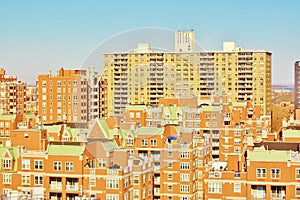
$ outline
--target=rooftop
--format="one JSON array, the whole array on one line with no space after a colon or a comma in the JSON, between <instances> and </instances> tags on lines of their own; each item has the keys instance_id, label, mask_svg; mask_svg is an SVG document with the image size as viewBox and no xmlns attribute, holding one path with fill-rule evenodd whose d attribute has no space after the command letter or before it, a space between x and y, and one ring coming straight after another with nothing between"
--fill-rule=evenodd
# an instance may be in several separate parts
<instances>
[{"instance_id":1,"label":"rooftop","mask_svg":"<svg viewBox=\"0 0 300 200\"><path fill-rule=\"evenodd\" d=\"M291 160L291 155L290 151L282 150L254 150L248 152L248 157L246 158L250 161L254 161L271 162L286 162L290 160Z\"/></svg>"}]
</instances>

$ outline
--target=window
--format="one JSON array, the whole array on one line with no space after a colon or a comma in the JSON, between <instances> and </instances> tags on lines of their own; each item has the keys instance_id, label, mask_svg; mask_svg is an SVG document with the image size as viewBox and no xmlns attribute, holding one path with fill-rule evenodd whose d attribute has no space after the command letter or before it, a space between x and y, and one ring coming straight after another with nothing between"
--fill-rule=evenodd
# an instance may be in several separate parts
<instances>
[{"instance_id":1,"label":"window","mask_svg":"<svg viewBox=\"0 0 300 200\"><path fill-rule=\"evenodd\" d=\"M234 130L234 136L240 136L241 135L240 130Z\"/></svg>"},{"instance_id":2,"label":"window","mask_svg":"<svg viewBox=\"0 0 300 200\"><path fill-rule=\"evenodd\" d=\"M3 184L11 184L12 178L12 174L3 173Z\"/></svg>"},{"instance_id":3,"label":"window","mask_svg":"<svg viewBox=\"0 0 300 200\"><path fill-rule=\"evenodd\" d=\"M234 183L234 192L239 193L241 192L241 183Z\"/></svg>"},{"instance_id":4,"label":"window","mask_svg":"<svg viewBox=\"0 0 300 200\"><path fill-rule=\"evenodd\" d=\"M181 151L180 154L180 158L189 158L190 156L190 152L188 151Z\"/></svg>"},{"instance_id":5,"label":"window","mask_svg":"<svg viewBox=\"0 0 300 200\"><path fill-rule=\"evenodd\" d=\"M173 174L172 173L168 173L168 180L172 180L173 178Z\"/></svg>"},{"instance_id":6,"label":"window","mask_svg":"<svg viewBox=\"0 0 300 200\"><path fill-rule=\"evenodd\" d=\"M199 113L195 113L195 118L198 119L200 118L200 114Z\"/></svg>"},{"instance_id":7,"label":"window","mask_svg":"<svg viewBox=\"0 0 300 200\"><path fill-rule=\"evenodd\" d=\"M43 160L34 160L34 169L37 170L42 170L43 168Z\"/></svg>"},{"instance_id":8,"label":"window","mask_svg":"<svg viewBox=\"0 0 300 200\"><path fill-rule=\"evenodd\" d=\"M140 118L141 117L141 113L139 112L136 113L136 118Z\"/></svg>"},{"instance_id":9,"label":"window","mask_svg":"<svg viewBox=\"0 0 300 200\"><path fill-rule=\"evenodd\" d=\"M96 186L96 178L95 177L91 177L89 180L90 187L91 186Z\"/></svg>"},{"instance_id":10,"label":"window","mask_svg":"<svg viewBox=\"0 0 300 200\"><path fill-rule=\"evenodd\" d=\"M99 158L98 161L98 166L101 167L106 167L106 159L104 158Z\"/></svg>"},{"instance_id":11,"label":"window","mask_svg":"<svg viewBox=\"0 0 300 200\"><path fill-rule=\"evenodd\" d=\"M190 174L180 174L180 181L190 181Z\"/></svg>"},{"instance_id":12,"label":"window","mask_svg":"<svg viewBox=\"0 0 300 200\"><path fill-rule=\"evenodd\" d=\"M234 152L241 152L241 147L239 146L234 146Z\"/></svg>"},{"instance_id":13,"label":"window","mask_svg":"<svg viewBox=\"0 0 300 200\"><path fill-rule=\"evenodd\" d=\"M265 178L266 176L266 169L264 168L257 168L256 171L256 177L259 178Z\"/></svg>"},{"instance_id":14,"label":"window","mask_svg":"<svg viewBox=\"0 0 300 200\"><path fill-rule=\"evenodd\" d=\"M222 183L220 182L209 182L208 185L208 193L221 193L222 191Z\"/></svg>"},{"instance_id":15,"label":"window","mask_svg":"<svg viewBox=\"0 0 300 200\"><path fill-rule=\"evenodd\" d=\"M172 151L168 151L168 157L172 157L173 156L173 152Z\"/></svg>"},{"instance_id":16,"label":"window","mask_svg":"<svg viewBox=\"0 0 300 200\"><path fill-rule=\"evenodd\" d=\"M239 138L234 138L234 144L240 144L241 143L241 139Z\"/></svg>"},{"instance_id":17,"label":"window","mask_svg":"<svg viewBox=\"0 0 300 200\"><path fill-rule=\"evenodd\" d=\"M205 116L206 119L209 119L210 118L210 114L208 113L206 113Z\"/></svg>"},{"instance_id":18,"label":"window","mask_svg":"<svg viewBox=\"0 0 300 200\"><path fill-rule=\"evenodd\" d=\"M156 146L157 144L157 140L153 139L150 140L150 145L152 146Z\"/></svg>"},{"instance_id":19,"label":"window","mask_svg":"<svg viewBox=\"0 0 300 200\"><path fill-rule=\"evenodd\" d=\"M180 162L180 169L183 170L189 170L190 168L190 163L188 162Z\"/></svg>"},{"instance_id":20,"label":"window","mask_svg":"<svg viewBox=\"0 0 300 200\"><path fill-rule=\"evenodd\" d=\"M271 171L271 178L278 179L280 178L280 169L276 169L272 168Z\"/></svg>"},{"instance_id":21,"label":"window","mask_svg":"<svg viewBox=\"0 0 300 200\"><path fill-rule=\"evenodd\" d=\"M133 178L133 183L135 184L139 184L139 176L138 175L134 175Z\"/></svg>"},{"instance_id":22,"label":"window","mask_svg":"<svg viewBox=\"0 0 300 200\"><path fill-rule=\"evenodd\" d=\"M202 190L203 188L202 182L196 182L197 191L198 190Z\"/></svg>"},{"instance_id":23,"label":"window","mask_svg":"<svg viewBox=\"0 0 300 200\"><path fill-rule=\"evenodd\" d=\"M30 175L22 175L22 185L30 185Z\"/></svg>"},{"instance_id":24,"label":"window","mask_svg":"<svg viewBox=\"0 0 300 200\"><path fill-rule=\"evenodd\" d=\"M129 112L130 118L134 118L134 112L130 112L130 114Z\"/></svg>"},{"instance_id":25,"label":"window","mask_svg":"<svg viewBox=\"0 0 300 200\"><path fill-rule=\"evenodd\" d=\"M148 140L146 139L142 139L142 146L147 146L148 144Z\"/></svg>"},{"instance_id":26,"label":"window","mask_svg":"<svg viewBox=\"0 0 300 200\"><path fill-rule=\"evenodd\" d=\"M106 188L113 189L118 189L119 187L119 182L118 178L107 178L106 181Z\"/></svg>"},{"instance_id":27,"label":"window","mask_svg":"<svg viewBox=\"0 0 300 200\"><path fill-rule=\"evenodd\" d=\"M300 178L300 168L299 168L297 169L296 170L296 178Z\"/></svg>"},{"instance_id":28,"label":"window","mask_svg":"<svg viewBox=\"0 0 300 200\"><path fill-rule=\"evenodd\" d=\"M11 169L12 163L12 159L10 158L3 158L3 168L6 169Z\"/></svg>"},{"instance_id":29,"label":"window","mask_svg":"<svg viewBox=\"0 0 300 200\"><path fill-rule=\"evenodd\" d=\"M173 190L173 186L172 185L168 185L168 191L172 191Z\"/></svg>"},{"instance_id":30,"label":"window","mask_svg":"<svg viewBox=\"0 0 300 200\"><path fill-rule=\"evenodd\" d=\"M66 162L65 165L66 171L74 171L74 162Z\"/></svg>"},{"instance_id":31,"label":"window","mask_svg":"<svg viewBox=\"0 0 300 200\"><path fill-rule=\"evenodd\" d=\"M213 119L216 119L217 118L217 114L215 113L213 113L212 116Z\"/></svg>"},{"instance_id":32,"label":"window","mask_svg":"<svg viewBox=\"0 0 300 200\"><path fill-rule=\"evenodd\" d=\"M190 189L189 185L180 185L180 192L189 192L190 190Z\"/></svg>"},{"instance_id":33,"label":"window","mask_svg":"<svg viewBox=\"0 0 300 200\"><path fill-rule=\"evenodd\" d=\"M53 165L54 169L54 171L61 171L62 169L62 162L58 161L55 161Z\"/></svg>"},{"instance_id":34,"label":"window","mask_svg":"<svg viewBox=\"0 0 300 200\"><path fill-rule=\"evenodd\" d=\"M41 175L35 175L34 178L34 184L37 185L43 185L43 176Z\"/></svg>"},{"instance_id":35,"label":"window","mask_svg":"<svg viewBox=\"0 0 300 200\"><path fill-rule=\"evenodd\" d=\"M117 194L106 194L106 200L119 200L119 195Z\"/></svg>"}]
</instances>

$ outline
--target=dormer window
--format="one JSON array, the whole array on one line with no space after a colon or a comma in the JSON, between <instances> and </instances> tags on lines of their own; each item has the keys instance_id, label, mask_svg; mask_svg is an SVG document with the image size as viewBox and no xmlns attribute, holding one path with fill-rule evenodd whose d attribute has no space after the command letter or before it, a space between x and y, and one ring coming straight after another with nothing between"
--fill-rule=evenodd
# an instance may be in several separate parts
<instances>
[{"instance_id":1,"label":"dormer window","mask_svg":"<svg viewBox=\"0 0 300 200\"><path fill-rule=\"evenodd\" d=\"M3 158L3 168L6 169L11 169L12 165L12 159L10 158Z\"/></svg>"}]
</instances>

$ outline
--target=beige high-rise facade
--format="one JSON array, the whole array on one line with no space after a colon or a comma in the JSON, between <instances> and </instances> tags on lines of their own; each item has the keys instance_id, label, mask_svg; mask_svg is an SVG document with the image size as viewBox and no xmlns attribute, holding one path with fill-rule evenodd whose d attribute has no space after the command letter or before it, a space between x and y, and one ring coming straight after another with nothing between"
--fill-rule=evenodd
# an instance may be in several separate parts
<instances>
[{"instance_id":1,"label":"beige high-rise facade","mask_svg":"<svg viewBox=\"0 0 300 200\"><path fill-rule=\"evenodd\" d=\"M237 48L234 42L225 42L222 51L179 52L172 52L152 51L149 44L139 44L137 49L133 52L113 53L109 53L103 54L103 59L104 74L106 75L108 83L108 116L120 116L123 110L128 103L133 104L157 104L159 98L166 97L188 97L204 95L213 95L222 96L227 95L231 101L249 101L262 106L263 114L271 114L271 69L272 65L271 58L271 52L263 50L244 50L241 48Z\"/></svg>"}]
</instances>

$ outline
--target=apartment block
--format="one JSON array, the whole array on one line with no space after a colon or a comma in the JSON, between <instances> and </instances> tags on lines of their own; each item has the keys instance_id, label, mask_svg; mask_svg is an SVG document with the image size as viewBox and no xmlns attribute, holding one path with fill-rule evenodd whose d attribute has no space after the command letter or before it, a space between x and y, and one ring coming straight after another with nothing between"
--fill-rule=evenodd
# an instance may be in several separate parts
<instances>
[{"instance_id":1,"label":"apartment block","mask_svg":"<svg viewBox=\"0 0 300 200\"><path fill-rule=\"evenodd\" d=\"M66 122L88 122L93 119L99 117L99 77L93 69L83 70L66 70L62 68L54 76L50 73L46 75L39 75L37 79L37 96L38 112L41 123Z\"/></svg>"},{"instance_id":2,"label":"apartment block","mask_svg":"<svg viewBox=\"0 0 300 200\"><path fill-rule=\"evenodd\" d=\"M171 98L182 98L207 95L214 96L228 96L232 102L241 102L250 101L257 105L261 106L263 115L271 115L271 71L272 63L271 52L263 50L245 50L236 46L234 42L225 42L222 51L179 51L171 52L155 51L151 49L149 44L138 44L138 48L131 52L125 52L103 53L103 62L104 74L107 79L108 113L109 116L121 116L123 110L127 104L140 104L153 105L158 104L160 98L168 97ZM176 44L179 38L181 33L176 33L175 42Z\"/></svg>"},{"instance_id":3,"label":"apartment block","mask_svg":"<svg viewBox=\"0 0 300 200\"><path fill-rule=\"evenodd\" d=\"M26 83L16 79L18 77L6 75L6 71L4 69L0 69L0 113L3 114L20 114L26 112Z\"/></svg>"}]
</instances>

